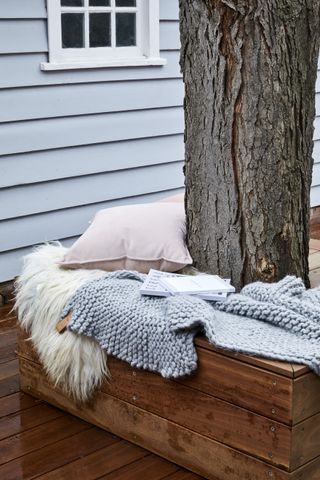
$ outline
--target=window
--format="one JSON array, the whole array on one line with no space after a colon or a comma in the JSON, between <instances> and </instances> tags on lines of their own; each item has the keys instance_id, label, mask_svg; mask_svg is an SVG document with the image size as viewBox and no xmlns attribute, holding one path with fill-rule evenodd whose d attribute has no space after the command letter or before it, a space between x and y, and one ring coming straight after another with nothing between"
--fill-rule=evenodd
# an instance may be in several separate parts
<instances>
[{"instance_id":1,"label":"window","mask_svg":"<svg viewBox=\"0 0 320 480\"><path fill-rule=\"evenodd\" d=\"M50 70L78 68L93 68L109 66L163 65L167 62L159 57L159 0L47 0L48 12L49 56L49 63L41 63L42 70Z\"/></svg>"}]
</instances>

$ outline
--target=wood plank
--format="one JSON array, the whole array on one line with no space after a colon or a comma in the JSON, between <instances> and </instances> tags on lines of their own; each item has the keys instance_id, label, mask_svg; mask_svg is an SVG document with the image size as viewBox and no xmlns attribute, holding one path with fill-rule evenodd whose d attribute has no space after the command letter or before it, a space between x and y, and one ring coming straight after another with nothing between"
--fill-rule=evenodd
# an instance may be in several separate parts
<instances>
[{"instance_id":1,"label":"wood plank","mask_svg":"<svg viewBox=\"0 0 320 480\"><path fill-rule=\"evenodd\" d=\"M310 239L310 244L309 242L310 248L312 248L318 250L320 250L320 240L316 239ZM320 141L319 144L320 146Z\"/></svg>"},{"instance_id":2,"label":"wood plank","mask_svg":"<svg viewBox=\"0 0 320 480\"><path fill-rule=\"evenodd\" d=\"M292 424L293 420L291 409L292 395L292 379L276 374L237 360L205 349L198 348L198 368L194 375L176 380L178 382L196 389L205 392L252 411L263 415L274 420L288 424Z\"/></svg>"},{"instance_id":3,"label":"wood plank","mask_svg":"<svg viewBox=\"0 0 320 480\"><path fill-rule=\"evenodd\" d=\"M0 450L1 452L0 465L37 450L47 445L51 445L65 438L76 434L82 431L87 430L91 427L88 423L71 416L63 416L46 423L21 433L12 438L5 439L0 441Z\"/></svg>"},{"instance_id":4,"label":"wood plank","mask_svg":"<svg viewBox=\"0 0 320 480\"><path fill-rule=\"evenodd\" d=\"M59 480L63 479L74 480L94 480L101 477L101 475L112 472L149 454L143 449L123 441L114 443L87 456L76 460L68 464L37 478L44 480Z\"/></svg>"},{"instance_id":5,"label":"wood plank","mask_svg":"<svg viewBox=\"0 0 320 480\"><path fill-rule=\"evenodd\" d=\"M162 456L212 480L236 480L247 478L251 480L259 480L270 477L276 480L290 480L290 474L273 466L198 434L165 419L106 394L99 392L93 405L89 408L77 406L57 389L53 390L52 386L37 364L29 361L21 361L22 390L29 388L32 394L43 398L75 415L87 420L149 450Z\"/></svg>"},{"instance_id":6,"label":"wood plank","mask_svg":"<svg viewBox=\"0 0 320 480\"><path fill-rule=\"evenodd\" d=\"M161 480L200 480L203 478L189 471L183 470L180 469L179 471L175 472L175 473L165 477ZM141 479L136 479L139 480Z\"/></svg>"},{"instance_id":7,"label":"wood plank","mask_svg":"<svg viewBox=\"0 0 320 480\"><path fill-rule=\"evenodd\" d=\"M0 380L0 398L10 395L19 391L20 387L20 377L18 373L2 380Z\"/></svg>"},{"instance_id":8,"label":"wood plank","mask_svg":"<svg viewBox=\"0 0 320 480\"><path fill-rule=\"evenodd\" d=\"M320 286L320 268L316 268L310 272L309 277L312 289Z\"/></svg>"},{"instance_id":9,"label":"wood plank","mask_svg":"<svg viewBox=\"0 0 320 480\"><path fill-rule=\"evenodd\" d=\"M310 271L314 270L320 267L320 251L316 252L309 256L309 267Z\"/></svg>"},{"instance_id":10,"label":"wood plank","mask_svg":"<svg viewBox=\"0 0 320 480\"><path fill-rule=\"evenodd\" d=\"M99 480L138 480L150 478L152 473L152 480L161 480L180 470L178 466L167 461L155 455L150 454L140 459L111 473L99 477Z\"/></svg>"},{"instance_id":11,"label":"wood plank","mask_svg":"<svg viewBox=\"0 0 320 480\"><path fill-rule=\"evenodd\" d=\"M273 464L289 468L290 464L291 431L289 427L257 414L199 391L169 380L164 379L159 375L132 368L126 363L109 357L108 364L111 374L111 380L104 383L101 388L102 392L125 401L150 412L156 414L188 429L225 444L253 455Z\"/></svg>"},{"instance_id":12,"label":"wood plank","mask_svg":"<svg viewBox=\"0 0 320 480\"><path fill-rule=\"evenodd\" d=\"M255 367L209 350L198 348L198 370L191 376L175 380L177 382L221 399L265 416L278 422L282 422L290 425L293 421L291 409L292 397L292 383L290 379ZM20 327L18 330L19 356L39 363L39 359L30 343L25 341L27 335Z\"/></svg>"},{"instance_id":13,"label":"wood plank","mask_svg":"<svg viewBox=\"0 0 320 480\"><path fill-rule=\"evenodd\" d=\"M310 462L302 467L291 474L290 480L319 480L320 464L320 457L316 457L318 458L311 462Z\"/></svg>"},{"instance_id":14,"label":"wood plank","mask_svg":"<svg viewBox=\"0 0 320 480\"><path fill-rule=\"evenodd\" d=\"M9 362L4 363L0 365L0 381L5 380L19 373L18 359L16 359Z\"/></svg>"},{"instance_id":15,"label":"wood plank","mask_svg":"<svg viewBox=\"0 0 320 480\"><path fill-rule=\"evenodd\" d=\"M293 427L292 440L291 470L294 470L314 459L320 456L320 413L315 415Z\"/></svg>"},{"instance_id":16,"label":"wood plank","mask_svg":"<svg viewBox=\"0 0 320 480\"><path fill-rule=\"evenodd\" d=\"M33 397L22 392L18 392L11 395L9 395L0 399L0 417L2 417L16 413L21 411L21 412L29 408L33 407L42 403L42 401Z\"/></svg>"},{"instance_id":17,"label":"wood plank","mask_svg":"<svg viewBox=\"0 0 320 480\"><path fill-rule=\"evenodd\" d=\"M46 423L57 418L64 416L64 412L60 410L43 403L40 404L25 410L9 416L0 419L0 441L6 438L26 431L32 428Z\"/></svg>"},{"instance_id":18,"label":"wood plank","mask_svg":"<svg viewBox=\"0 0 320 480\"><path fill-rule=\"evenodd\" d=\"M299 376L303 374L307 371L309 371L309 368L303 365L299 365L268 359L246 355L239 353L220 349L216 347L211 344L203 337L197 337L195 343L202 347L244 362L283 375L292 378Z\"/></svg>"},{"instance_id":19,"label":"wood plank","mask_svg":"<svg viewBox=\"0 0 320 480\"><path fill-rule=\"evenodd\" d=\"M46 473L68 463L85 456L95 451L120 441L108 433L95 428L91 428L69 437L68 437L54 444L51 444L25 455L21 458L19 458L0 466L0 478L7 480L28 479L33 478ZM82 476L78 476L78 480L84 480Z\"/></svg>"},{"instance_id":20,"label":"wood plank","mask_svg":"<svg viewBox=\"0 0 320 480\"><path fill-rule=\"evenodd\" d=\"M17 338L16 329L6 328L0 335L0 364L9 362L16 359L16 352Z\"/></svg>"},{"instance_id":21,"label":"wood plank","mask_svg":"<svg viewBox=\"0 0 320 480\"><path fill-rule=\"evenodd\" d=\"M320 377L312 373L309 373L295 380L293 384L293 414L294 422L296 423L308 418L320 412Z\"/></svg>"}]
</instances>

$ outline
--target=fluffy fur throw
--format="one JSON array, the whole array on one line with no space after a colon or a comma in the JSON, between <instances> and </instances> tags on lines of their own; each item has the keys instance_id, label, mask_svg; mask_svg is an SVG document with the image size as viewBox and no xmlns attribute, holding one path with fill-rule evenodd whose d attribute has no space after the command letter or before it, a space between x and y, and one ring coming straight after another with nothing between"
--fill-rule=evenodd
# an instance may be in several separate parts
<instances>
[{"instance_id":1,"label":"fluffy fur throw","mask_svg":"<svg viewBox=\"0 0 320 480\"><path fill-rule=\"evenodd\" d=\"M105 272L94 270L63 270L55 264L62 259L67 250L58 243L39 247L26 257L23 271L16 284L16 306L20 323L25 330L30 333L30 338L48 375L56 384L60 384L68 394L81 402L86 402L101 383L107 373L106 355L98 344L92 339L67 331L62 336L57 332L55 327L61 316L63 309L78 288L82 286L87 282L104 276Z\"/></svg>"}]
</instances>

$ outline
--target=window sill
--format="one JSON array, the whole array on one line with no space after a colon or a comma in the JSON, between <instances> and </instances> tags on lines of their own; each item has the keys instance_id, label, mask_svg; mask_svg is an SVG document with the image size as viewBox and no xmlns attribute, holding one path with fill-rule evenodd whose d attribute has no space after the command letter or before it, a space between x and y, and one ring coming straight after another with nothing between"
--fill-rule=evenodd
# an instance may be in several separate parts
<instances>
[{"instance_id":1,"label":"window sill","mask_svg":"<svg viewBox=\"0 0 320 480\"><path fill-rule=\"evenodd\" d=\"M166 64L167 60L159 57L155 58L149 57L141 57L137 58L132 58L116 59L100 61L96 60L88 61L66 62L61 62L57 63L53 62L43 62L40 64L41 70L45 71L56 70L68 70L101 68L112 67L128 67L151 66L162 66Z\"/></svg>"}]
</instances>

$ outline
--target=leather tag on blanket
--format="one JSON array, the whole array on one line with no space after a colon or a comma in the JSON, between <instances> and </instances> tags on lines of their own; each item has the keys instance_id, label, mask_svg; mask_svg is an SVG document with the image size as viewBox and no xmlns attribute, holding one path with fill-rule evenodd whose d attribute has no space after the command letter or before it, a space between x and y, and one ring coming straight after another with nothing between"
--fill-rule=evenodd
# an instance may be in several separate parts
<instances>
[{"instance_id":1,"label":"leather tag on blanket","mask_svg":"<svg viewBox=\"0 0 320 480\"><path fill-rule=\"evenodd\" d=\"M58 322L56 326L56 330L61 334L64 333L67 328L68 324L69 323L71 319L72 313L69 313L68 315Z\"/></svg>"}]
</instances>

